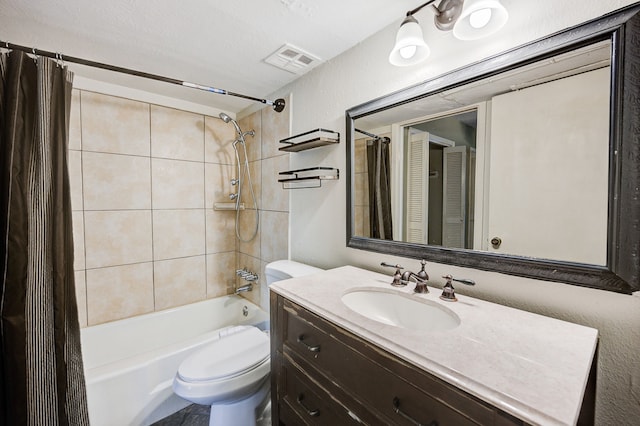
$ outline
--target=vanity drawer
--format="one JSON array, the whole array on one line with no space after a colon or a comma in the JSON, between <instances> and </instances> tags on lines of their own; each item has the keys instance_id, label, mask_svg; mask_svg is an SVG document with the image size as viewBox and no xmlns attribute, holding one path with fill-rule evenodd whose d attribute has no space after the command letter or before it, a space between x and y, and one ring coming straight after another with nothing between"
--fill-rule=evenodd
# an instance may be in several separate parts
<instances>
[{"instance_id":1,"label":"vanity drawer","mask_svg":"<svg viewBox=\"0 0 640 426\"><path fill-rule=\"evenodd\" d=\"M345 392L357 403L354 412L358 413L357 406L368 407L383 424L413 425L412 421L405 418L403 414L420 423L428 425L435 421L440 425L483 425L522 424L517 420L501 414L497 409L402 360L380 349L285 299L284 306L283 354L290 353L305 373L312 377L328 377L327 390L332 385Z\"/></svg>"},{"instance_id":2,"label":"vanity drawer","mask_svg":"<svg viewBox=\"0 0 640 426\"><path fill-rule=\"evenodd\" d=\"M282 386L280 406L281 420L286 425L297 425L301 424L314 425L357 425L362 423L357 418L350 414L348 410L335 400L333 396L328 393L311 380L308 376L285 358L281 366L279 380Z\"/></svg>"}]
</instances>

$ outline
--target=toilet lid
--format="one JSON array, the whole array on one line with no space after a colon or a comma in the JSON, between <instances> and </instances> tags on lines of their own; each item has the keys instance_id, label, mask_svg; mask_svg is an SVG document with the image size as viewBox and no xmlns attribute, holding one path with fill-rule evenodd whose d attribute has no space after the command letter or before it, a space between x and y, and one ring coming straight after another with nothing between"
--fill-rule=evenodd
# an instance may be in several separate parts
<instances>
[{"instance_id":1,"label":"toilet lid","mask_svg":"<svg viewBox=\"0 0 640 426\"><path fill-rule=\"evenodd\" d=\"M182 379L189 381L202 381L219 379L236 375L257 365L269 357L270 351L269 337L263 332L256 328L251 326L235 333L224 336L206 346L189 357L179 366L178 373Z\"/></svg>"}]
</instances>

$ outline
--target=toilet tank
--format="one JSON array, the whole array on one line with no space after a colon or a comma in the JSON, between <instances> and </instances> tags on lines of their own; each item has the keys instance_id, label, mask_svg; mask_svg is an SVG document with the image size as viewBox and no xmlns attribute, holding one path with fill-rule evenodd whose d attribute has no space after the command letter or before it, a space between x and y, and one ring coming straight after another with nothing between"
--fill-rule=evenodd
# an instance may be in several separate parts
<instances>
[{"instance_id":1,"label":"toilet tank","mask_svg":"<svg viewBox=\"0 0 640 426\"><path fill-rule=\"evenodd\" d=\"M277 260L266 265L265 270L267 285L268 286L277 281L314 274L323 271L322 269L301 263L289 260Z\"/></svg>"}]
</instances>

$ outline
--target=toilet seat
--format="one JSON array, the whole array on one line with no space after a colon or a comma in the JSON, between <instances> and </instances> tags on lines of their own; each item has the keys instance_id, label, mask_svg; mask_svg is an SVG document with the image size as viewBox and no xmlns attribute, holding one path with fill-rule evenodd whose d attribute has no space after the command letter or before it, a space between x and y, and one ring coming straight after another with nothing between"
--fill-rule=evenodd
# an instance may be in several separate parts
<instances>
[{"instance_id":1,"label":"toilet seat","mask_svg":"<svg viewBox=\"0 0 640 426\"><path fill-rule=\"evenodd\" d=\"M270 357L270 343L268 335L253 326L247 326L233 333L220 338L206 346L182 362L178 369L178 375L181 380L192 383L225 380L245 373L263 364Z\"/></svg>"}]
</instances>

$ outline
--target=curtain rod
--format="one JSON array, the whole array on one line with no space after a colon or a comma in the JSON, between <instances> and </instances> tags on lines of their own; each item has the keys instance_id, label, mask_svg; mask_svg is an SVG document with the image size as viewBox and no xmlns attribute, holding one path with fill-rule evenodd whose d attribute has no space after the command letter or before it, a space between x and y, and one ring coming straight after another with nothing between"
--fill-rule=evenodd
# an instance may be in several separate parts
<instances>
[{"instance_id":1,"label":"curtain rod","mask_svg":"<svg viewBox=\"0 0 640 426\"><path fill-rule=\"evenodd\" d=\"M369 132L365 131L355 128L355 131L365 135L373 138L377 141L388 142L390 142L390 138L386 137L382 137Z\"/></svg>"},{"instance_id":2,"label":"curtain rod","mask_svg":"<svg viewBox=\"0 0 640 426\"><path fill-rule=\"evenodd\" d=\"M38 56L42 56L64 61L126 74L149 79L178 85L223 95L227 95L259 102L272 106L276 112L280 112L284 110L286 104L284 99L280 98L273 101L245 95L217 88L202 85L148 73L93 61L60 54L62 53L51 52L14 44L4 41L0 41L0 47L12 50L18 50Z\"/></svg>"}]
</instances>

